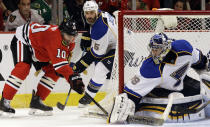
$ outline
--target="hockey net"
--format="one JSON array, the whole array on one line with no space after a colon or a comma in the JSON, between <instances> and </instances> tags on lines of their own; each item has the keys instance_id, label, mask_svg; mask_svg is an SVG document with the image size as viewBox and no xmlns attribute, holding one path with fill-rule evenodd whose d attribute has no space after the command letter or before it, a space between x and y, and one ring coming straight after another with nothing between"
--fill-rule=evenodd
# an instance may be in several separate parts
<instances>
[{"instance_id":1,"label":"hockey net","mask_svg":"<svg viewBox=\"0 0 210 127\"><path fill-rule=\"evenodd\" d=\"M137 73L139 73L139 68L142 62L149 54L147 47L150 39L155 33L160 32L164 32L169 38L178 39L184 39L188 41L195 47L201 50L205 55L210 49L210 11L198 11L200 12L192 11L186 11L188 12L180 11L123 11L118 13L117 19L118 25L118 41L112 73L110 81L105 86L106 95L104 99L99 103L109 112L111 109L113 98L115 96L123 91L124 84L130 79ZM91 112L102 112L96 107L91 109ZM190 71L194 78L197 75Z\"/></svg>"}]
</instances>

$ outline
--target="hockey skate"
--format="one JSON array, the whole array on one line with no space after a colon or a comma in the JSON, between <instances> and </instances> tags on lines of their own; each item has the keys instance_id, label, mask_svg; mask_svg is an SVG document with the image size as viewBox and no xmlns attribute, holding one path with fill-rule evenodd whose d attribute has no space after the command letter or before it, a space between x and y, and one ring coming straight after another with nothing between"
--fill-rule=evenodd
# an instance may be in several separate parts
<instances>
[{"instance_id":1,"label":"hockey skate","mask_svg":"<svg viewBox=\"0 0 210 127\"><path fill-rule=\"evenodd\" d=\"M43 103L39 96L37 96L36 97L35 92L33 89L32 94L32 98L30 104L31 111L30 109L29 114L29 115L33 115L44 116L49 116L53 115L52 110L53 112L53 108L44 104Z\"/></svg>"},{"instance_id":2,"label":"hockey skate","mask_svg":"<svg viewBox=\"0 0 210 127\"><path fill-rule=\"evenodd\" d=\"M80 108L84 108L85 107L92 102L92 101L86 93L85 94L79 101L79 103L78 107Z\"/></svg>"},{"instance_id":3,"label":"hockey skate","mask_svg":"<svg viewBox=\"0 0 210 127\"><path fill-rule=\"evenodd\" d=\"M10 117L14 116L15 112L15 110L14 109L10 107L10 100L7 100L2 97L0 103L0 116L4 114L8 116L9 117Z\"/></svg>"}]
</instances>

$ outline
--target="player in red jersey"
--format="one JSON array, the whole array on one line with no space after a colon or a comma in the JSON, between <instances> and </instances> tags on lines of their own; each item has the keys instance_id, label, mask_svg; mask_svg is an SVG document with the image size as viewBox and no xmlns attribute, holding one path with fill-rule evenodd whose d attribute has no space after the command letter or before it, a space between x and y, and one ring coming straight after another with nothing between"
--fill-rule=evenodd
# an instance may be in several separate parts
<instances>
[{"instance_id":1,"label":"player in red jersey","mask_svg":"<svg viewBox=\"0 0 210 127\"><path fill-rule=\"evenodd\" d=\"M20 87L22 83L26 78L29 73L32 63L39 62L38 67L42 69L45 73L40 80L37 87L37 92L33 91L32 98L30 105L30 108L34 109L38 109L44 111L52 111L53 109L52 107L44 105L42 102L50 93L55 85L56 81L59 79L59 75L62 75L68 82L74 90L80 94L84 93L84 85L81 78L78 74L74 73L67 60L68 56L74 47L74 40L77 35L76 24L68 19L63 21L59 27L55 25L41 25L37 23L26 24L17 28L16 33L11 43L11 48L13 56L15 66L6 82L3 90L2 97L0 103L0 111L14 114L15 110L10 106L10 102L13 98Z\"/></svg>"}]
</instances>

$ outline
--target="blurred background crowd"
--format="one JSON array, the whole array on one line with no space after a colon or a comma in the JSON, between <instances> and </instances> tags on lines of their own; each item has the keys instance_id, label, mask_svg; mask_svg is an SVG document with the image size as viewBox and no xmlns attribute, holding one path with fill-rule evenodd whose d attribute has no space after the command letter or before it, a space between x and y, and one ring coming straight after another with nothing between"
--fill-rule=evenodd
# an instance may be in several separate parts
<instances>
[{"instance_id":1,"label":"blurred background crowd","mask_svg":"<svg viewBox=\"0 0 210 127\"><path fill-rule=\"evenodd\" d=\"M0 31L13 31L19 26L24 24L28 22L38 22L41 24L58 24L65 18L71 18L77 21L78 26L77 26L80 31L87 30L88 26L84 18L83 13L82 7L86 0L0 0ZM176 10L210 10L210 0L124 0L126 5L122 7L122 0L95 0L98 4L101 10L109 12L112 15L114 11L123 9L132 10L153 10L161 8L170 8Z\"/></svg>"}]
</instances>

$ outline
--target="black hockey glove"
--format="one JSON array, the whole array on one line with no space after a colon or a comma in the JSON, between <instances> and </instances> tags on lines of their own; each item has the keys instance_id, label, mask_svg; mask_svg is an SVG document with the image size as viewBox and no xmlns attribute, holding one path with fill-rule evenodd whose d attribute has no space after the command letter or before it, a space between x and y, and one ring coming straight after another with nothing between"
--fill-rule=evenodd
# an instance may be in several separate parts
<instances>
[{"instance_id":1,"label":"black hockey glove","mask_svg":"<svg viewBox=\"0 0 210 127\"><path fill-rule=\"evenodd\" d=\"M87 67L84 65L79 61L73 66L73 71L77 73L82 73Z\"/></svg>"},{"instance_id":2,"label":"black hockey glove","mask_svg":"<svg viewBox=\"0 0 210 127\"><path fill-rule=\"evenodd\" d=\"M89 31L84 33L83 33L81 38L80 47L82 51L88 52L90 49L91 44L91 40Z\"/></svg>"},{"instance_id":3,"label":"black hockey glove","mask_svg":"<svg viewBox=\"0 0 210 127\"><path fill-rule=\"evenodd\" d=\"M69 76L69 83L72 89L76 91L77 93L82 94L84 92L85 88L85 86L82 80L82 79L78 73L74 73L73 75Z\"/></svg>"}]
</instances>

